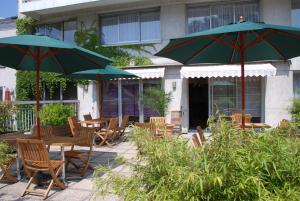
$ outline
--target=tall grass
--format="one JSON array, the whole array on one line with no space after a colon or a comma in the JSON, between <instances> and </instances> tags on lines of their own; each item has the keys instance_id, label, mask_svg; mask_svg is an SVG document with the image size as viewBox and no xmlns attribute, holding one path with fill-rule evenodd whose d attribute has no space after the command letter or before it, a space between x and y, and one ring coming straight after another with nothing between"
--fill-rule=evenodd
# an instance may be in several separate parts
<instances>
[{"instance_id":1,"label":"tall grass","mask_svg":"<svg viewBox=\"0 0 300 201\"><path fill-rule=\"evenodd\" d=\"M217 123L210 124L213 133L211 142L200 149L196 149L188 144L186 139L179 138L154 140L149 133L144 130L138 128L134 128L131 140L137 144L139 151L138 162L133 164L129 164L134 170L133 176L127 177L123 176L108 169L99 168L99 171L105 171L106 177L95 177L94 184L95 189L99 195L103 195L111 193L121 196L126 200L300 200L300 143L298 139L289 137L282 135L282 131L274 130L258 134L253 132L244 132L235 128L228 122L218 119Z\"/></svg>"}]
</instances>

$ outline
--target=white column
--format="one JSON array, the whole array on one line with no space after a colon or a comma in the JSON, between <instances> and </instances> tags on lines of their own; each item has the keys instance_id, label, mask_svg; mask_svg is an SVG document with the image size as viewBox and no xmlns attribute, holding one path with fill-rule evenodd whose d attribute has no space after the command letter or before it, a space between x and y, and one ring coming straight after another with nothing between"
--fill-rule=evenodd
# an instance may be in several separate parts
<instances>
[{"instance_id":1,"label":"white column","mask_svg":"<svg viewBox=\"0 0 300 201\"><path fill-rule=\"evenodd\" d=\"M121 125L122 119L122 82L119 78L118 83L118 113L119 121L119 125Z\"/></svg>"},{"instance_id":2,"label":"white column","mask_svg":"<svg viewBox=\"0 0 300 201\"><path fill-rule=\"evenodd\" d=\"M139 100L138 102L139 106L138 104L139 110L139 122L144 122L144 111L143 107L144 109L143 100L143 81L141 78L139 81Z\"/></svg>"}]
</instances>

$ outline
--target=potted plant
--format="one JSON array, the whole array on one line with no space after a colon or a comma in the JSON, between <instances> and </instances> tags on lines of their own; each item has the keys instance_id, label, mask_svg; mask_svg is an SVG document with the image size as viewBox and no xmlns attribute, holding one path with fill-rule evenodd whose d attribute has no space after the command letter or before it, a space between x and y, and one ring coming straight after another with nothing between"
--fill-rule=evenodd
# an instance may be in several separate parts
<instances>
[{"instance_id":1,"label":"potted plant","mask_svg":"<svg viewBox=\"0 0 300 201\"><path fill-rule=\"evenodd\" d=\"M50 104L43 106L43 107L40 113L41 123L42 126L51 127L52 133L53 135L62 136L70 136L71 132L68 123L68 117L73 116L75 115L75 111L73 107L69 105L59 104Z\"/></svg>"},{"instance_id":2,"label":"potted plant","mask_svg":"<svg viewBox=\"0 0 300 201\"><path fill-rule=\"evenodd\" d=\"M165 93L165 91L163 89L155 87L151 87L147 89L146 88L145 93L143 100L144 106L150 108L154 111L160 116L163 117L167 114L170 102L172 98L172 96L171 92L167 93ZM167 134L170 135L173 131L173 125L167 124L166 126L167 130Z\"/></svg>"}]
</instances>

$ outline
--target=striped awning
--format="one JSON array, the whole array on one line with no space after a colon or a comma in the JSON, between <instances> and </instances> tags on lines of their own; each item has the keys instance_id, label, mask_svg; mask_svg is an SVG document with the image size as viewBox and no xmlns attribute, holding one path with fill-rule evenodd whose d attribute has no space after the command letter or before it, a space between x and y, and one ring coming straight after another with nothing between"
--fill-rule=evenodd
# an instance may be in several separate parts
<instances>
[{"instance_id":1,"label":"striped awning","mask_svg":"<svg viewBox=\"0 0 300 201\"><path fill-rule=\"evenodd\" d=\"M142 79L147 79L160 78L164 77L165 69L166 68L139 68L137 69L126 69L126 71L135 75L141 78Z\"/></svg>"},{"instance_id":2,"label":"striped awning","mask_svg":"<svg viewBox=\"0 0 300 201\"><path fill-rule=\"evenodd\" d=\"M188 66L182 67L180 72L182 78L202 78L209 77L207 78L220 77L240 77L241 75L241 66L239 65L213 65L211 66ZM245 65L245 76L251 77L255 77L262 76L260 77L270 76L274 76L276 73L276 68L271 64L267 63L265 64L249 64Z\"/></svg>"}]
</instances>

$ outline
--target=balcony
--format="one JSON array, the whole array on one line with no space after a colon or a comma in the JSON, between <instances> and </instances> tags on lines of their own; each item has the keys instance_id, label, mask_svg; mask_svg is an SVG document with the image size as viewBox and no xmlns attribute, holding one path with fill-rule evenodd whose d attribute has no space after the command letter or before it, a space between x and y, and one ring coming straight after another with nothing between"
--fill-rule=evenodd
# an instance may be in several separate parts
<instances>
[{"instance_id":1,"label":"balcony","mask_svg":"<svg viewBox=\"0 0 300 201\"><path fill-rule=\"evenodd\" d=\"M37 19L42 15L46 15L50 14L59 13L77 10L86 9L104 6L110 6L119 4L123 4L146 1L144 0L113 0L115 1L109 0L18 0L19 2L19 13L20 13L33 17Z\"/></svg>"}]
</instances>

